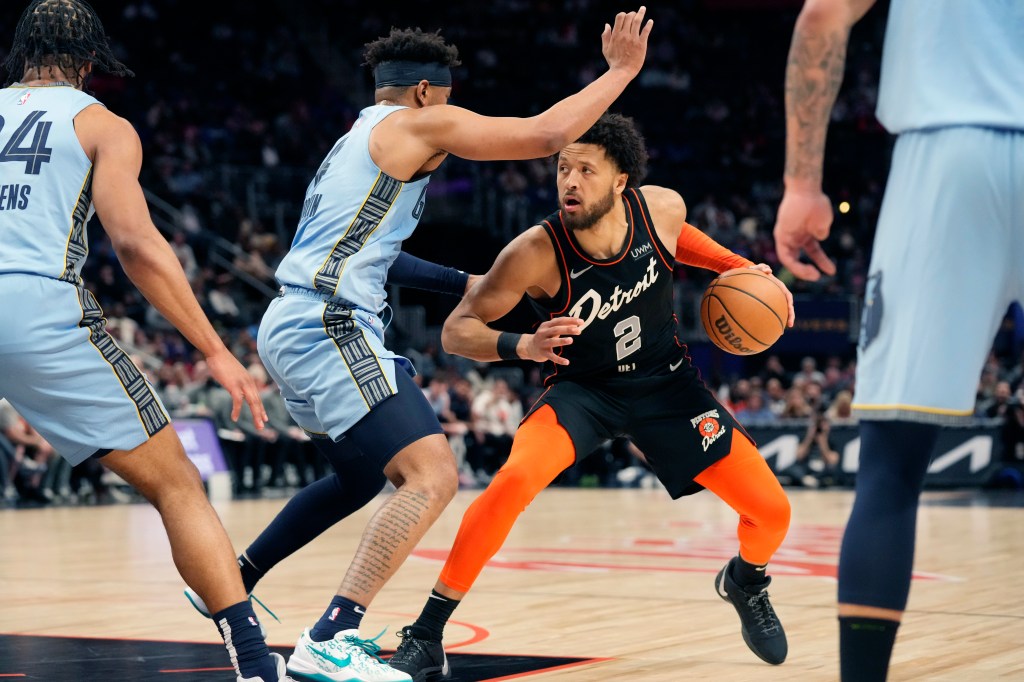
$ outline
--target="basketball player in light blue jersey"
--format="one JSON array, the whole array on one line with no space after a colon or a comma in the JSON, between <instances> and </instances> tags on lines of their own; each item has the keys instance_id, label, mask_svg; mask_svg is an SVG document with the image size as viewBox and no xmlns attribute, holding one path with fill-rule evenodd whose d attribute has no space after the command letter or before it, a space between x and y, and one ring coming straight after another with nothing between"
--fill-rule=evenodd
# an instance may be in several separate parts
<instances>
[{"instance_id":1,"label":"basketball player in light blue jersey","mask_svg":"<svg viewBox=\"0 0 1024 682\"><path fill-rule=\"evenodd\" d=\"M994 335L1010 302L1024 299L1024 48L1024 3L1017 0L891 0L883 56L877 116L890 133L898 134L872 255L861 332L854 408L861 421L861 449L855 501L843 541L839 569L840 669L844 682L885 680L896 631L907 603L912 569L917 505L939 426L965 421L972 415L977 382ZM774 232L780 261L802 279L818 280L819 270L798 260L802 249L823 273L834 274L835 268L818 243L828 236L833 211L821 188L826 127L842 78L850 28L872 5L874 0L808 0L796 23L786 76L787 142L784 194Z\"/></svg>"},{"instance_id":2,"label":"basketball player in light blue jersey","mask_svg":"<svg viewBox=\"0 0 1024 682\"><path fill-rule=\"evenodd\" d=\"M265 365L282 392L294 420L315 438L337 472L337 489L325 502L317 486L304 489L267 531L293 526L308 539L304 523L319 530L368 503L389 479L398 488L372 517L337 593L320 620L302 634L287 665L292 674L328 681L410 680L410 676L385 666L377 655L380 646L359 636L358 626L366 608L458 490L454 458L431 407L412 379L411 363L384 347L385 283L390 266L421 218L430 176L449 154L475 160L526 159L549 156L587 130L635 77L643 63L650 26L640 11L620 14L601 36L609 70L582 90L532 118L489 118L446 104L451 90L451 67L458 64L457 50L437 34L398 29L367 46L365 57L375 77L375 104L363 110L350 131L335 144L309 185L293 245L276 272L282 294L271 303L259 327L258 348ZM242 556L242 574L267 570ZM306 509L310 517L304 520L297 510Z\"/></svg>"},{"instance_id":3,"label":"basketball player in light blue jersey","mask_svg":"<svg viewBox=\"0 0 1024 682\"><path fill-rule=\"evenodd\" d=\"M36 0L22 13L6 66L19 80L0 92L0 320L0 394L73 465L95 456L138 490L158 509L168 535L175 564L185 581L207 600L240 682L275 682L286 679L284 658L269 652L242 585L230 541L208 501L196 467L188 460L156 392L107 332L97 299L84 286L79 273L89 250L85 227L94 212L99 216L125 271L147 299L205 355L213 375L233 396L235 419L246 400L260 429L266 416L254 384L206 319L172 250L153 226L138 179L142 156L139 137L131 126L82 90L93 67L124 76L132 73L113 56L101 22L89 5L79 0ZM84 667L79 676L91 677Z\"/></svg>"}]
</instances>

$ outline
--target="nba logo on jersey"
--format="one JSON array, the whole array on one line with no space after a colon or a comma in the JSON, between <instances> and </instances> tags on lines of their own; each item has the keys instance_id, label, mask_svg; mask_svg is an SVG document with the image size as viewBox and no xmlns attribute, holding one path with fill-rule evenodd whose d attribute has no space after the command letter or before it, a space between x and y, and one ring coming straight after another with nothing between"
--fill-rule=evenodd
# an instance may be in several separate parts
<instances>
[{"instance_id":1,"label":"nba logo on jersey","mask_svg":"<svg viewBox=\"0 0 1024 682\"><path fill-rule=\"evenodd\" d=\"M18 101L18 105L24 105L29 99L31 95L31 92L26 92L20 97Z\"/></svg>"}]
</instances>

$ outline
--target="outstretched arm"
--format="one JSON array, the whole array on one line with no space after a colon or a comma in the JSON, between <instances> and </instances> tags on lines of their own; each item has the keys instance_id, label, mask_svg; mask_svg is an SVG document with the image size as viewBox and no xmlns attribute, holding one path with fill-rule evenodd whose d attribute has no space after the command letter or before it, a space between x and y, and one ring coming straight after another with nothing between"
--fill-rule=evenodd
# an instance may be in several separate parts
<instances>
[{"instance_id":1,"label":"outstretched arm","mask_svg":"<svg viewBox=\"0 0 1024 682\"><path fill-rule=\"evenodd\" d=\"M560 101L542 113L528 118L486 117L458 107L448 106L426 107L400 119L414 138L434 149L472 160L533 159L555 154L564 146L573 142L589 129L616 99L639 72L645 59L647 44L653 21L644 21L646 8L641 6L638 11L618 14L612 27L606 24L602 37L602 50L610 69L579 92Z\"/></svg>"},{"instance_id":2,"label":"outstretched arm","mask_svg":"<svg viewBox=\"0 0 1024 682\"><path fill-rule=\"evenodd\" d=\"M475 277L453 267L444 266L412 256L402 251L392 264L387 273L387 283L413 288L458 296L463 296L469 289Z\"/></svg>"},{"instance_id":3,"label":"outstretched arm","mask_svg":"<svg viewBox=\"0 0 1024 682\"><path fill-rule=\"evenodd\" d=\"M578 334L582 321L577 318L562 317L544 322L535 333L506 336L505 341L509 346L504 355L499 350L499 338L504 334L487 326L511 311L528 291L550 295L557 293L559 278L553 248L542 227L534 227L513 240L498 256L493 267L466 295L445 322L442 333L442 345L447 352L482 361L495 361L515 357L541 362L550 360L558 364L569 364L555 353L556 348L573 343L571 336Z\"/></svg>"},{"instance_id":4,"label":"outstretched arm","mask_svg":"<svg viewBox=\"0 0 1024 682\"><path fill-rule=\"evenodd\" d=\"M800 279L817 280L822 272L831 275L835 273L834 263L826 256L819 243L828 237L833 215L830 201L821 188L826 132L832 109L842 81L850 29L872 6L876 0L807 0L797 20L791 45L785 76L786 128L786 161L784 174L785 192L779 210L774 233L779 260ZM799 261L801 251L806 251L817 268Z\"/></svg>"}]
</instances>

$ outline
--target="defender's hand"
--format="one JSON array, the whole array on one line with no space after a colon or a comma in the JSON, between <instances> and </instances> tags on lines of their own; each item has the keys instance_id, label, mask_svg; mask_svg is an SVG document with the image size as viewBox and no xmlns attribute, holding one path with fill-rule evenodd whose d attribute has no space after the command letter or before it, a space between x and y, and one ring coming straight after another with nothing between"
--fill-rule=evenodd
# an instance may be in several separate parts
<instances>
[{"instance_id":1,"label":"defender's hand","mask_svg":"<svg viewBox=\"0 0 1024 682\"><path fill-rule=\"evenodd\" d=\"M232 398L233 404L231 415L232 421L237 421L239 417L243 400L248 403L253 417L253 422L257 429L262 429L268 418L255 383L246 370L225 347L223 350L206 358L211 376L228 391Z\"/></svg>"},{"instance_id":2,"label":"defender's hand","mask_svg":"<svg viewBox=\"0 0 1024 682\"><path fill-rule=\"evenodd\" d=\"M834 275L836 271L835 265L824 252L819 242L828 237L833 218L832 206L827 196L818 189L787 187L779 207L774 233L776 251L781 263L802 280L817 281L823 272L828 275ZM801 251L805 252L817 267L799 262Z\"/></svg>"},{"instance_id":3,"label":"defender's hand","mask_svg":"<svg viewBox=\"0 0 1024 682\"><path fill-rule=\"evenodd\" d=\"M641 6L638 11L626 13L617 13L613 27L606 24L602 36L602 51L610 70L621 69L629 73L632 77L638 74L643 65L646 55L648 38L653 25L653 20L644 21L647 7Z\"/></svg>"},{"instance_id":4,"label":"defender's hand","mask_svg":"<svg viewBox=\"0 0 1024 682\"><path fill-rule=\"evenodd\" d=\"M773 281L782 289L786 297L788 305L788 316L786 326L792 328L795 322L795 312L792 294L788 289L784 283L773 275L771 267L765 263L760 263L749 267L751 268L760 271L770 276Z\"/></svg>"},{"instance_id":5,"label":"defender's hand","mask_svg":"<svg viewBox=\"0 0 1024 682\"><path fill-rule=\"evenodd\" d=\"M573 317L561 317L543 322L534 334L523 334L517 346L517 354L523 359L528 359L538 362L551 361L557 365L568 365L569 361L556 353L558 348L569 345L573 343L573 336L578 335L582 330L583 320Z\"/></svg>"}]
</instances>

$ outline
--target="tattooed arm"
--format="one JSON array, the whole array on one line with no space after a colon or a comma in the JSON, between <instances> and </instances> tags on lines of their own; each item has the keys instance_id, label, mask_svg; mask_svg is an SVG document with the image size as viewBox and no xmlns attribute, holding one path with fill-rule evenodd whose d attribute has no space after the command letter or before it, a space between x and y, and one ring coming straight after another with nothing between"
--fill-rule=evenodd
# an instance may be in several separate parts
<instances>
[{"instance_id":1,"label":"tattooed arm","mask_svg":"<svg viewBox=\"0 0 1024 682\"><path fill-rule=\"evenodd\" d=\"M785 95L787 126L784 181L785 191L779 210L775 230L776 248L780 261L801 279L816 280L821 276L818 269L829 275L835 274L835 267L818 242L827 238L832 220L831 203L821 190L826 131L832 109L842 81L850 29L872 6L876 0L807 0L797 20L788 59L785 80ZM805 251L817 267L799 262L800 252Z\"/></svg>"}]
</instances>

